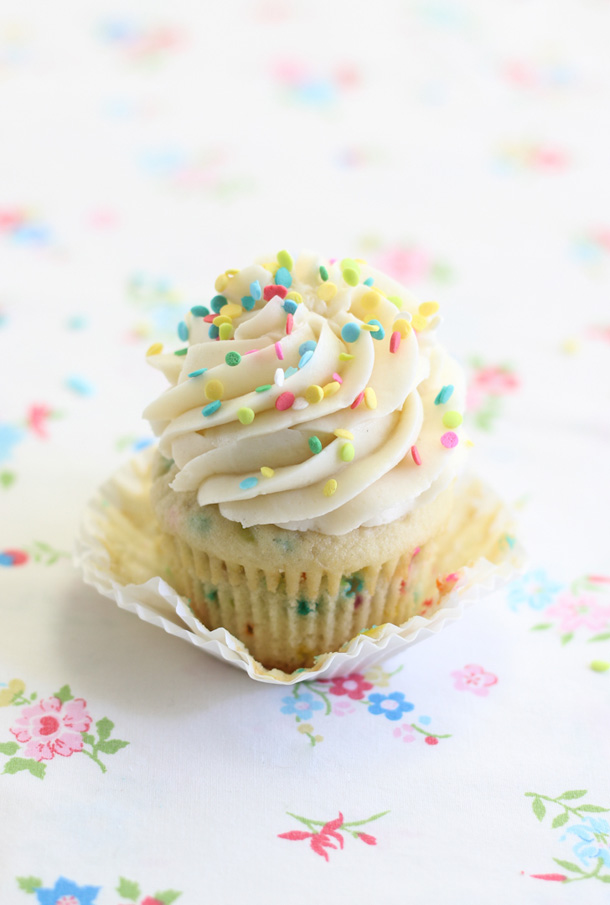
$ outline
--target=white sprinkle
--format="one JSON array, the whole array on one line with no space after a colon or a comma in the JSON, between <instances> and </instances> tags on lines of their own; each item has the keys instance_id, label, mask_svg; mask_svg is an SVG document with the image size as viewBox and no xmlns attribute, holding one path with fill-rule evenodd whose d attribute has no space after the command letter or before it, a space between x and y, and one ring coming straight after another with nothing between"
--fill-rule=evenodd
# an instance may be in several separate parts
<instances>
[{"instance_id":1,"label":"white sprinkle","mask_svg":"<svg viewBox=\"0 0 610 905\"><path fill-rule=\"evenodd\" d=\"M292 406L293 409L298 410L302 410L308 407L309 405L308 401L303 397L296 397Z\"/></svg>"},{"instance_id":2,"label":"white sprinkle","mask_svg":"<svg viewBox=\"0 0 610 905\"><path fill-rule=\"evenodd\" d=\"M274 377L274 381L275 385L280 387L284 385L285 377L284 371L282 368L278 368L275 372Z\"/></svg>"},{"instance_id":3,"label":"white sprinkle","mask_svg":"<svg viewBox=\"0 0 610 905\"><path fill-rule=\"evenodd\" d=\"M407 322L411 322L412 318L412 314L407 311L403 311L396 315L397 316L393 319L395 320L401 318L405 319Z\"/></svg>"}]
</instances>

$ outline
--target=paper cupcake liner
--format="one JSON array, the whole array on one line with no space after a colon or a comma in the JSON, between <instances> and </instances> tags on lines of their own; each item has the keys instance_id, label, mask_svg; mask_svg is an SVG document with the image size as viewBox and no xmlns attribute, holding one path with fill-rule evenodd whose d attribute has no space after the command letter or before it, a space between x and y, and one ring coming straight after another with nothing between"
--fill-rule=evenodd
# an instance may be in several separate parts
<instances>
[{"instance_id":1,"label":"paper cupcake liner","mask_svg":"<svg viewBox=\"0 0 610 905\"><path fill-rule=\"evenodd\" d=\"M457 492L458 504L471 507L476 500L477 519L468 519L468 527L454 519L456 529L448 528L444 538L446 555L442 574L458 574L458 579L440 587L440 603L430 616L414 616L401 625L386 623L360 632L339 650L317 656L313 666L290 673L277 669L267 669L255 659L241 641L224 628L207 629L191 611L188 601L159 575L158 531L149 500L153 450L147 449L131 460L103 485L86 507L76 547L76 564L81 570L85 581L122 608L246 672L257 681L286 685L323 676L329 678L365 669L391 656L406 647L432 636L461 616L465 607L496 591L514 577L523 562L523 552L512 535L512 515L491 491L473 479L462 481Z\"/></svg>"}]
</instances>

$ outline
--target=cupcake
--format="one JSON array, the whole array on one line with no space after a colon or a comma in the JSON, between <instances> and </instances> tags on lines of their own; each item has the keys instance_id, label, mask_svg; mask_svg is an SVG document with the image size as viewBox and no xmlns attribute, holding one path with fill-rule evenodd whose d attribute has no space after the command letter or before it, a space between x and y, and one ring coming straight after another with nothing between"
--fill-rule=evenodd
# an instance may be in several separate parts
<instances>
[{"instance_id":1,"label":"cupcake","mask_svg":"<svg viewBox=\"0 0 610 905\"><path fill-rule=\"evenodd\" d=\"M461 435L465 391L463 371L436 340L440 319L437 302L418 303L405 288L359 259L329 260L307 253L295 260L284 250L275 258L220 275L209 305L194 306L177 327L184 346L167 354L158 343L148 351L148 362L163 372L170 385L144 412L159 440L151 492L152 507L159 524L160 573L188 601L193 613L209 629L224 627L241 641L263 666L290 672L313 665L316 656L339 649L360 632L385 623L401 624L417 614L430 615L438 605L440 593L458 577L446 571L451 560L444 537L454 511L454 485L469 445Z\"/></svg>"}]
</instances>

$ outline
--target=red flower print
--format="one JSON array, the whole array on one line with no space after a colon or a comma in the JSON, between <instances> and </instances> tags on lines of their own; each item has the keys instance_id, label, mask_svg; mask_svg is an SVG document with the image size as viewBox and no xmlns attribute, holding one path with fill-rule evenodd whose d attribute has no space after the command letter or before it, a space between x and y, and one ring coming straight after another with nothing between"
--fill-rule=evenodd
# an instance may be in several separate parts
<instances>
[{"instance_id":1,"label":"red flower print","mask_svg":"<svg viewBox=\"0 0 610 905\"><path fill-rule=\"evenodd\" d=\"M454 671L450 674L454 679L454 687L460 691L469 691L478 696L487 696L489 692L489 687L497 683L498 679L494 674L486 672L480 665L472 664L466 666L461 670Z\"/></svg>"},{"instance_id":2,"label":"red flower print","mask_svg":"<svg viewBox=\"0 0 610 905\"><path fill-rule=\"evenodd\" d=\"M564 882L568 877L565 875L553 873L548 873L550 874L530 875L534 878L541 879L549 881L553 881Z\"/></svg>"},{"instance_id":3,"label":"red flower print","mask_svg":"<svg viewBox=\"0 0 610 905\"><path fill-rule=\"evenodd\" d=\"M300 831L293 831L283 834L279 834L279 838L283 838L293 841L303 840L309 838L311 847L314 852L322 856L328 861L329 859L326 848L338 849L332 841L330 836L339 842L339 848L343 848L344 842L343 838L337 831L343 824L343 815L339 812L339 817L326 823L319 832L315 833Z\"/></svg>"},{"instance_id":4,"label":"red flower print","mask_svg":"<svg viewBox=\"0 0 610 905\"><path fill-rule=\"evenodd\" d=\"M377 843L376 837L370 835L365 833L358 833L358 838L368 845L376 845Z\"/></svg>"},{"instance_id":5,"label":"red flower print","mask_svg":"<svg viewBox=\"0 0 610 905\"><path fill-rule=\"evenodd\" d=\"M330 680L319 680L330 682L329 693L333 695L340 696L346 695L353 700L360 700L365 697L365 693L374 687L373 684L367 681L362 674L352 673L343 677L336 677Z\"/></svg>"},{"instance_id":6,"label":"red flower print","mask_svg":"<svg viewBox=\"0 0 610 905\"><path fill-rule=\"evenodd\" d=\"M63 704L59 698L53 696L23 708L20 717L10 730L19 743L27 743L23 754L38 761L51 760L56 754L67 757L83 749L82 733L88 731L92 721L90 715L85 711L86 701L80 697Z\"/></svg>"}]
</instances>

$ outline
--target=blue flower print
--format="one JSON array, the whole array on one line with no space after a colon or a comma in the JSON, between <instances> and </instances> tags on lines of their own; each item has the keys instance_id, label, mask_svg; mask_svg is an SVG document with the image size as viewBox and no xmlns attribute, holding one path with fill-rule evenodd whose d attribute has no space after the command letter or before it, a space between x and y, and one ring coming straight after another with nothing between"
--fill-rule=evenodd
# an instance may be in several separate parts
<instances>
[{"instance_id":1,"label":"blue flower print","mask_svg":"<svg viewBox=\"0 0 610 905\"><path fill-rule=\"evenodd\" d=\"M527 573L513 583L507 594L508 605L513 611L517 610L520 604L525 603L533 610L542 610L552 602L554 597L563 588L561 584L550 580L543 569L538 569Z\"/></svg>"},{"instance_id":2,"label":"blue flower print","mask_svg":"<svg viewBox=\"0 0 610 905\"><path fill-rule=\"evenodd\" d=\"M284 705L281 709L282 713L296 716L304 720L312 719L314 711L323 709L324 705L321 701L314 698L313 694L309 692L302 692L298 697L288 696L282 699Z\"/></svg>"},{"instance_id":3,"label":"blue flower print","mask_svg":"<svg viewBox=\"0 0 610 905\"><path fill-rule=\"evenodd\" d=\"M388 695L384 695L376 693L368 696L369 704L368 711L374 715L385 715L387 719L394 721L400 720L403 714L413 710L415 705L405 700L405 695L401 692L393 692Z\"/></svg>"},{"instance_id":4,"label":"blue flower print","mask_svg":"<svg viewBox=\"0 0 610 905\"><path fill-rule=\"evenodd\" d=\"M573 848L574 853L585 867L589 867L591 862L601 858L606 866L610 866L610 850L607 846L608 841L607 836L610 831L610 823L604 818L587 817L584 823L569 828L566 832L575 834L578 839Z\"/></svg>"},{"instance_id":5,"label":"blue flower print","mask_svg":"<svg viewBox=\"0 0 610 905\"><path fill-rule=\"evenodd\" d=\"M60 901L70 902L70 905L95 905L97 895L101 887L86 886L84 887L77 886L74 882L61 876L56 882L53 889L37 888L35 892L38 899L39 905L56 905Z\"/></svg>"},{"instance_id":6,"label":"blue flower print","mask_svg":"<svg viewBox=\"0 0 610 905\"><path fill-rule=\"evenodd\" d=\"M7 423L0 423L0 461L4 461L10 459L12 455L13 447L19 443L25 436L24 431Z\"/></svg>"}]
</instances>

